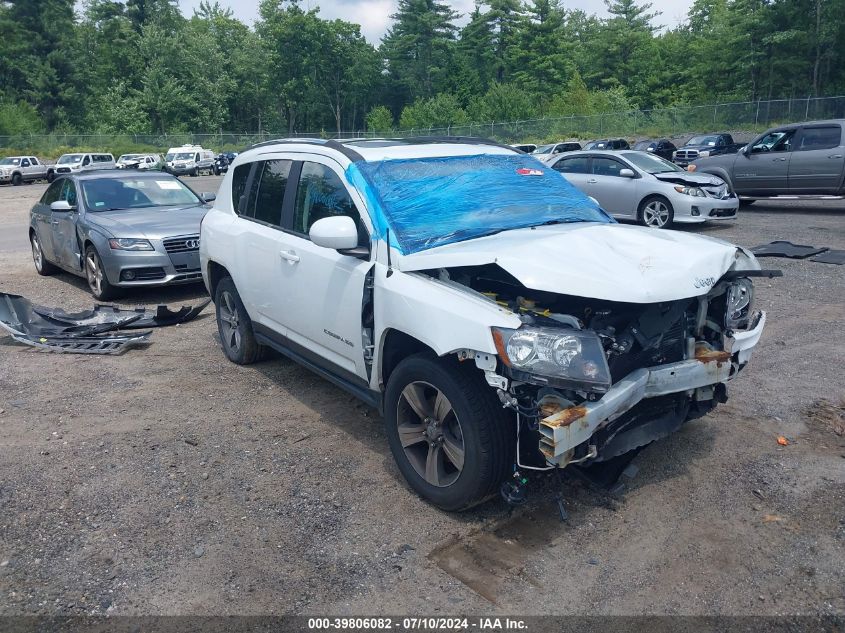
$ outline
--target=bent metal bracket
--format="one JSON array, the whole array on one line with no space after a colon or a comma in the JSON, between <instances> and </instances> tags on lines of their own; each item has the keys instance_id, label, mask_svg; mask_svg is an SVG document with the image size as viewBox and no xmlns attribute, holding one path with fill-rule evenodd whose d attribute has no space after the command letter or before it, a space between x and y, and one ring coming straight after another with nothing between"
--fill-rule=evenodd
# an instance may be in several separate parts
<instances>
[{"instance_id":1,"label":"bent metal bracket","mask_svg":"<svg viewBox=\"0 0 845 633\"><path fill-rule=\"evenodd\" d=\"M91 310L75 313L68 313L61 309L35 305L22 296L0 292L0 327L9 332L14 340L39 349L63 353L92 354L120 354L131 348L148 345L152 331L147 329L185 323L195 318L209 305L210 298L195 306L184 306L174 311L161 304L154 309L142 308L126 309L111 305L97 305Z\"/></svg>"}]
</instances>

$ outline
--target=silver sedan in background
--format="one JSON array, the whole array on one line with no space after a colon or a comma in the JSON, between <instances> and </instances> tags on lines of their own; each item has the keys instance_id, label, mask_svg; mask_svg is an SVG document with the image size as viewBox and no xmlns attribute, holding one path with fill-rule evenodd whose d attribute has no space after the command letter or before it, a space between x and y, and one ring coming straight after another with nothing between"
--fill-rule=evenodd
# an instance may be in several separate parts
<instances>
[{"instance_id":1,"label":"silver sedan in background","mask_svg":"<svg viewBox=\"0 0 845 633\"><path fill-rule=\"evenodd\" d=\"M215 199L214 194L206 193L199 196L173 175L122 170L92 172L62 176L53 182L30 212L29 235L34 263L39 274L48 275L62 269L85 278L94 297L102 300L112 297L122 288L201 282L199 243L200 223L208 209L205 203Z\"/></svg>"},{"instance_id":2,"label":"silver sedan in background","mask_svg":"<svg viewBox=\"0 0 845 633\"><path fill-rule=\"evenodd\" d=\"M624 151L589 151L573 152L541 159L547 164L559 172L572 184L587 195L595 199L605 211L620 219L630 219L654 228L668 228L674 223L697 223L713 220L735 219L740 202L722 179L712 175L689 173L670 162L657 156L642 152Z\"/></svg>"}]
</instances>

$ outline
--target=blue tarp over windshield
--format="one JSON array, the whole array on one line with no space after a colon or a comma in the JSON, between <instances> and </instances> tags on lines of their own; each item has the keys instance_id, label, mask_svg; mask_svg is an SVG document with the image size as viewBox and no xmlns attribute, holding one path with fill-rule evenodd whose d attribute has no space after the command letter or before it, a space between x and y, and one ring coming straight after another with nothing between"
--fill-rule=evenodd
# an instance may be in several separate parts
<instances>
[{"instance_id":1,"label":"blue tarp over windshield","mask_svg":"<svg viewBox=\"0 0 845 633\"><path fill-rule=\"evenodd\" d=\"M391 245L405 255L502 231L551 223L586 222L610 223L614 220L555 171L534 158L520 154L486 154L481 155L357 162L348 167L347 177L367 198L377 238L384 238L389 228Z\"/></svg>"}]
</instances>

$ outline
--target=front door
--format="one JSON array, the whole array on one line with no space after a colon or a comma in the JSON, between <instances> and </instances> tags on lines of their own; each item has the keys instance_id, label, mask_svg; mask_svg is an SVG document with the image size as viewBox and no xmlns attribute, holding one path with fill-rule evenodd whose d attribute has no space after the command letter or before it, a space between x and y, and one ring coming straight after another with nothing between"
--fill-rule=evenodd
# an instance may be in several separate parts
<instances>
[{"instance_id":1,"label":"front door","mask_svg":"<svg viewBox=\"0 0 845 633\"><path fill-rule=\"evenodd\" d=\"M734 165L734 187L736 192L749 194L758 193L769 195L787 193L789 189L788 182L790 163L792 155L792 143L795 133L793 129L769 132L754 142L747 153L738 153Z\"/></svg>"},{"instance_id":2,"label":"front door","mask_svg":"<svg viewBox=\"0 0 845 633\"><path fill-rule=\"evenodd\" d=\"M286 210L285 229L279 254L282 259L281 282L288 306L284 318L288 326L288 338L296 345L310 353L314 353L334 366L365 380L367 376L362 335L362 306L365 278L372 265L369 260L363 260L312 244L308 235L311 226L319 219L339 215L351 216L358 226L360 244L369 244L369 235L356 205L344 183L339 166L335 166L329 158L323 162L306 161L301 164L294 206Z\"/></svg>"},{"instance_id":3,"label":"front door","mask_svg":"<svg viewBox=\"0 0 845 633\"><path fill-rule=\"evenodd\" d=\"M620 171L629 167L614 158L603 156L593 156L591 163L591 175L588 181L589 186L588 190L590 195L596 199L604 210L616 216L630 217L635 213L636 195L636 179L621 176Z\"/></svg>"},{"instance_id":4,"label":"front door","mask_svg":"<svg viewBox=\"0 0 845 633\"><path fill-rule=\"evenodd\" d=\"M72 207L72 211L51 211L52 237L53 248L57 263L66 268L76 271L82 271L82 258L76 228L79 216L77 204L78 200L76 185L70 178L62 180L63 185L58 200L64 200Z\"/></svg>"},{"instance_id":5,"label":"front door","mask_svg":"<svg viewBox=\"0 0 845 633\"><path fill-rule=\"evenodd\" d=\"M51 203L60 199L65 180L61 179L53 182L49 186L38 203L34 206L32 211L33 219L33 227L36 232L41 250L44 257L51 262L58 262L53 246L53 232Z\"/></svg>"},{"instance_id":6,"label":"front door","mask_svg":"<svg viewBox=\"0 0 845 633\"><path fill-rule=\"evenodd\" d=\"M801 194L830 194L837 193L842 182L845 169L845 145L842 140L842 127L838 124L820 125L803 127L796 142L789 168L789 185L790 193Z\"/></svg>"}]
</instances>

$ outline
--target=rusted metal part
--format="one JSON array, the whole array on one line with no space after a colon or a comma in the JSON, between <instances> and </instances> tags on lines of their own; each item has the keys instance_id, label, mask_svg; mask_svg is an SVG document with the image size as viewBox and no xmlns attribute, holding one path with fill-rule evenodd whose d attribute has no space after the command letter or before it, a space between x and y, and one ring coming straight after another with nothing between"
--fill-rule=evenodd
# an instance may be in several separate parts
<instances>
[{"instance_id":1,"label":"rusted metal part","mask_svg":"<svg viewBox=\"0 0 845 633\"><path fill-rule=\"evenodd\" d=\"M563 467L572 462L574 455L574 448L588 440L596 431L625 413L645 398L698 389L727 381L731 371L730 354L722 351L722 356L717 356L711 361L691 359L645 369L638 369L616 383L600 400L566 408L540 420L539 426L540 436L539 449L550 463Z\"/></svg>"},{"instance_id":2,"label":"rusted metal part","mask_svg":"<svg viewBox=\"0 0 845 633\"><path fill-rule=\"evenodd\" d=\"M703 363L710 363L715 362L719 364L729 361L731 356L730 352L722 350L715 350L703 343L697 343L695 349L695 359Z\"/></svg>"}]
</instances>

